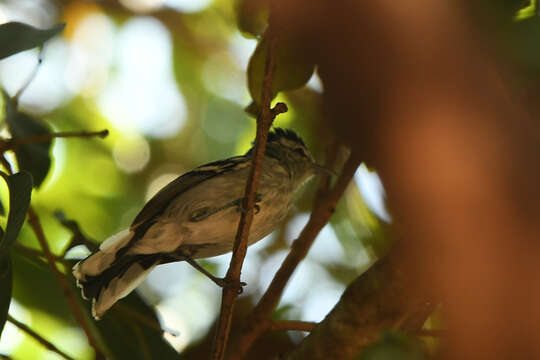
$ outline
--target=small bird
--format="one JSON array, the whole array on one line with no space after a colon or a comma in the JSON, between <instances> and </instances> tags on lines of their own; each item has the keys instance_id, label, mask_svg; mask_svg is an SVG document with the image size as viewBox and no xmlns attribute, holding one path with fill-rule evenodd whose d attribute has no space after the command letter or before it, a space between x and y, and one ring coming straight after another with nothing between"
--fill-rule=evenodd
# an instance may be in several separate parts
<instances>
[{"instance_id":1,"label":"small bird","mask_svg":"<svg viewBox=\"0 0 540 360\"><path fill-rule=\"evenodd\" d=\"M117 301L126 296L138 286L149 272L157 265L174 261L186 261L206 275L220 286L224 286L224 279L214 277L196 263L194 259L212 257L232 251L242 208L245 187L252 160L253 147L246 154L206 164L196 168L175 179L158 192L143 208L133 222L130 228L119 233L106 240L97 251L75 265L73 273L85 299L92 301L92 314L97 320ZM303 140L292 130L276 128L269 133L256 200L255 213L248 240L248 245L255 243L273 231L290 209L295 191L305 182L325 168L315 163Z\"/></svg>"}]
</instances>

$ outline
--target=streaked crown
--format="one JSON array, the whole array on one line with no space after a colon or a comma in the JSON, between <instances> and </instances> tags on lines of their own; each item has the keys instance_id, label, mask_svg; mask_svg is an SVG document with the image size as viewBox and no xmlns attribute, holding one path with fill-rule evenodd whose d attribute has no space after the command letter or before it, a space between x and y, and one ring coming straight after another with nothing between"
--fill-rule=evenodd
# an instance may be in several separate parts
<instances>
[{"instance_id":1,"label":"streaked crown","mask_svg":"<svg viewBox=\"0 0 540 360\"><path fill-rule=\"evenodd\" d=\"M313 159L305 143L294 131L289 129L276 128L271 132L269 133L268 138L267 151L278 148L294 154L293 158L297 160L308 160L309 162L313 162Z\"/></svg>"}]
</instances>

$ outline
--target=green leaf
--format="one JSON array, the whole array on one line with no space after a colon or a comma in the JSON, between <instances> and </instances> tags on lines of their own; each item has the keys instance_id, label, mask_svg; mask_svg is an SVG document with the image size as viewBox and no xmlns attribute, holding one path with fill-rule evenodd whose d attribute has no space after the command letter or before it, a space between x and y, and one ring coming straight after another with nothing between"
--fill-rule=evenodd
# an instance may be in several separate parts
<instances>
[{"instance_id":1,"label":"green leaf","mask_svg":"<svg viewBox=\"0 0 540 360\"><path fill-rule=\"evenodd\" d=\"M0 60L19 52L34 48L34 47L41 46L44 42L58 34L64 29L65 24L58 24L49 29L38 29L26 24L15 22L11 22L0 25Z\"/></svg>"},{"instance_id":2,"label":"green leaf","mask_svg":"<svg viewBox=\"0 0 540 360\"><path fill-rule=\"evenodd\" d=\"M247 37L260 37L264 32L268 25L269 11L269 5L268 0L236 0L235 7L238 29Z\"/></svg>"},{"instance_id":3,"label":"green leaf","mask_svg":"<svg viewBox=\"0 0 540 360\"><path fill-rule=\"evenodd\" d=\"M11 259L8 252L7 254L0 255L0 339L6 321L12 295L12 287L13 283L12 274L12 266Z\"/></svg>"},{"instance_id":4,"label":"green leaf","mask_svg":"<svg viewBox=\"0 0 540 360\"><path fill-rule=\"evenodd\" d=\"M9 191L9 214L5 234L0 245L0 256L5 254L9 248L15 241L24 222L30 203L32 187L32 176L24 171L19 173L9 176L2 172L0 174L7 183Z\"/></svg>"},{"instance_id":5,"label":"green leaf","mask_svg":"<svg viewBox=\"0 0 540 360\"><path fill-rule=\"evenodd\" d=\"M32 187L32 177L27 173L23 172L8 176L8 175L0 171L0 176L2 176L6 182L9 190L9 212L7 224L5 232L0 227L0 336L6 321L12 295L13 274L12 269L12 265L9 248L15 242L26 217L30 202Z\"/></svg>"},{"instance_id":6,"label":"green leaf","mask_svg":"<svg viewBox=\"0 0 540 360\"><path fill-rule=\"evenodd\" d=\"M51 166L50 150L52 143L52 139L44 142L23 144L15 149L15 155L20 169L28 171L33 177L35 187L39 187L45 178ZM6 119L9 131L14 139L19 139L31 136L51 134L49 128L28 115L18 111L16 102L12 99L7 99L7 95L3 94L6 100Z\"/></svg>"},{"instance_id":7,"label":"green leaf","mask_svg":"<svg viewBox=\"0 0 540 360\"><path fill-rule=\"evenodd\" d=\"M279 37L276 48L276 62L272 86L272 99L281 91L296 89L306 84L314 72L315 64L304 52L300 50L302 47L297 45L293 37L288 37L284 35ZM268 39L265 35L259 43L252 56L248 65L247 76L248 74L248 88L253 99L256 103L260 104L261 93L268 50Z\"/></svg>"},{"instance_id":8,"label":"green leaf","mask_svg":"<svg viewBox=\"0 0 540 360\"><path fill-rule=\"evenodd\" d=\"M50 267L44 262L23 255L14 247L11 255L13 263L13 298L24 307L31 309L36 309L55 317L72 326L76 326L68 302L64 296L57 280Z\"/></svg>"}]
</instances>

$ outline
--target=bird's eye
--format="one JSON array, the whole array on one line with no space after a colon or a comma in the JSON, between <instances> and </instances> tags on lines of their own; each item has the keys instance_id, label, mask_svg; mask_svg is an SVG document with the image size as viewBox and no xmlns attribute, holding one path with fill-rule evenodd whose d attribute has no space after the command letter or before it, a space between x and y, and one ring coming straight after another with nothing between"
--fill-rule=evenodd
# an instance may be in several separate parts
<instances>
[{"instance_id":1,"label":"bird's eye","mask_svg":"<svg viewBox=\"0 0 540 360\"><path fill-rule=\"evenodd\" d=\"M300 148L296 148L295 150L294 148L294 152L304 157L307 157L306 152L305 153L304 149Z\"/></svg>"}]
</instances>

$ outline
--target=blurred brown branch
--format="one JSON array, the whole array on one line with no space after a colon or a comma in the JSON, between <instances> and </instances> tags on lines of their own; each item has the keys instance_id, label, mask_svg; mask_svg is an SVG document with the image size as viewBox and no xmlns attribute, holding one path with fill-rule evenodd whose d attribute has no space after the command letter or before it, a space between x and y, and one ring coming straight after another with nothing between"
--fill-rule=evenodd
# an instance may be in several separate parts
<instances>
[{"instance_id":1,"label":"blurred brown branch","mask_svg":"<svg viewBox=\"0 0 540 360\"><path fill-rule=\"evenodd\" d=\"M318 324L315 322L298 321L292 320L283 320L270 323L269 330L274 331L301 331L310 332Z\"/></svg>"},{"instance_id":2,"label":"blurred brown branch","mask_svg":"<svg viewBox=\"0 0 540 360\"><path fill-rule=\"evenodd\" d=\"M47 349L59 355L65 359L70 360L74 360L74 358L70 356L58 348L53 344L44 338L29 327L15 319L9 314L7 316L8 321L14 325L22 331L37 341L43 346Z\"/></svg>"},{"instance_id":3,"label":"blurred brown branch","mask_svg":"<svg viewBox=\"0 0 540 360\"><path fill-rule=\"evenodd\" d=\"M274 111L270 108L272 97L272 81L275 67L277 38L269 31L270 44L266 61L261 98L261 112L257 120L257 130L251 168L247 181L243 206L246 211L242 213L234 246L230 265L226 277L228 283L239 284L242 265L247 251L247 241L254 214L255 196L259 182L262 163L267 141L268 133L274 118L277 114L284 111L283 106L278 104ZM238 295L238 288L233 286L224 286L223 291L221 308L212 351L212 359L219 360L224 358L226 348L229 336L234 306Z\"/></svg>"},{"instance_id":4,"label":"blurred brown branch","mask_svg":"<svg viewBox=\"0 0 540 360\"><path fill-rule=\"evenodd\" d=\"M270 326L270 315L277 305L285 287L297 266L305 257L318 234L326 224L333 213L338 202L356 171L360 163L359 157L355 154L351 154L345 165L341 175L333 188L328 193L326 188L328 179L323 180L316 201L316 205L308 222L297 239L293 242L291 250L273 279L270 285L263 296L247 318L241 334L234 347L235 351L230 355L230 359L242 359L253 344Z\"/></svg>"}]
</instances>

